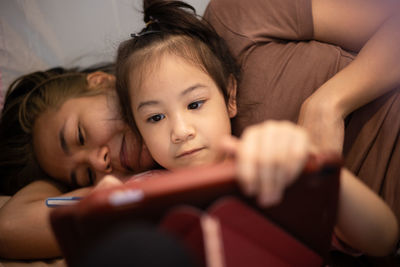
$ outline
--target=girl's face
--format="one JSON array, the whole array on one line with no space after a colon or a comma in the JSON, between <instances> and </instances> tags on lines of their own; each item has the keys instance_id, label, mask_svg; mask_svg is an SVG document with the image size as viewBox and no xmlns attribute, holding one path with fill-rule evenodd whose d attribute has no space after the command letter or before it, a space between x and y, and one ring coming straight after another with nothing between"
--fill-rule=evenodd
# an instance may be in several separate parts
<instances>
[{"instance_id":1,"label":"girl's face","mask_svg":"<svg viewBox=\"0 0 400 267\"><path fill-rule=\"evenodd\" d=\"M228 88L233 93L228 102L228 109L222 93L209 75L198 67L177 56L166 54L161 58L157 67L149 72L144 78L140 88L135 88L131 85L131 106L137 126L153 158L162 166L168 169L211 163L222 160L217 150L221 137L231 134L230 118L236 116L235 94L236 90L234 81Z\"/></svg>"},{"instance_id":2,"label":"girl's face","mask_svg":"<svg viewBox=\"0 0 400 267\"><path fill-rule=\"evenodd\" d=\"M79 187L97 183L105 174L112 174L121 178L133 172L151 168L154 163L148 152L143 150L140 158L138 152L143 149L138 142L136 137L126 124L119 120L115 96L98 95L87 97L80 97L67 100L58 110L49 110L43 114L36 120L33 131L33 142L35 155L42 169L49 175L63 182Z\"/></svg>"}]
</instances>

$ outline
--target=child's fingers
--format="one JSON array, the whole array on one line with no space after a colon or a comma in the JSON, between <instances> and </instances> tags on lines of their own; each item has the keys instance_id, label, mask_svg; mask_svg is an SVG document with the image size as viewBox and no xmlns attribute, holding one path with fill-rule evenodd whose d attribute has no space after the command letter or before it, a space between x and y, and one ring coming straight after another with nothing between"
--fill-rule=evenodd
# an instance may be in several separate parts
<instances>
[{"instance_id":1,"label":"child's fingers","mask_svg":"<svg viewBox=\"0 0 400 267\"><path fill-rule=\"evenodd\" d=\"M290 161L290 164L287 169L288 170L287 179L287 184L290 184L299 176L311 154L311 147L308 136L305 131L297 130L299 131L294 132L294 136L291 138L289 154L287 157Z\"/></svg>"},{"instance_id":2,"label":"child's fingers","mask_svg":"<svg viewBox=\"0 0 400 267\"><path fill-rule=\"evenodd\" d=\"M266 206L280 203L286 187L296 179L303 168L310 152L309 144L307 135L305 131L291 123L285 122L267 122L257 127L253 127L243 139L243 144L248 148L247 153L242 153L243 157L241 160L242 164L248 164L252 169L252 177L246 179L247 175L243 175L245 185L249 184L257 193L259 202L262 206Z\"/></svg>"},{"instance_id":3,"label":"child's fingers","mask_svg":"<svg viewBox=\"0 0 400 267\"><path fill-rule=\"evenodd\" d=\"M260 205L265 207L273 205L279 203L281 200L285 186L284 185L284 179L282 179L283 174L281 169L277 168L273 169L271 168L269 169L270 173L267 176L261 175L259 179L259 186L258 201Z\"/></svg>"},{"instance_id":4,"label":"child's fingers","mask_svg":"<svg viewBox=\"0 0 400 267\"><path fill-rule=\"evenodd\" d=\"M252 196L257 194L259 202L263 206L273 205L280 202L286 187L294 181L298 177L306 162L310 153L310 144L306 132L301 128L289 122L278 122L270 121L249 128L244 132L241 139L231 138L226 138L221 145L226 152L236 155L238 178L240 184L245 194Z\"/></svg>"},{"instance_id":5,"label":"child's fingers","mask_svg":"<svg viewBox=\"0 0 400 267\"><path fill-rule=\"evenodd\" d=\"M239 148L240 142L236 137L232 136L224 136L219 144L218 151L221 157L230 156L234 156L236 155Z\"/></svg>"},{"instance_id":6,"label":"child's fingers","mask_svg":"<svg viewBox=\"0 0 400 267\"><path fill-rule=\"evenodd\" d=\"M236 155L237 167L238 176L239 182L243 190L247 195L252 196L256 193L257 182L256 177L257 179L258 151L258 144L259 136L260 132L254 130L251 128L245 131L242 136L239 148Z\"/></svg>"},{"instance_id":7,"label":"child's fingers","mask_svg":"<svg viewBox=\"0 0 400 267\"><path fill-rule=\"evenodd\" d=\"M258 200L260 205L265 206L276 204L280 201L282 193L284 189L285 176L287 171L284 165L286 160L287 143L285 138L282 138L282 133L277 128L267 125L262 128L262 139L259 143L259 153L258 178L259 182L258 193Z\"/></svg>"}]
</instances>

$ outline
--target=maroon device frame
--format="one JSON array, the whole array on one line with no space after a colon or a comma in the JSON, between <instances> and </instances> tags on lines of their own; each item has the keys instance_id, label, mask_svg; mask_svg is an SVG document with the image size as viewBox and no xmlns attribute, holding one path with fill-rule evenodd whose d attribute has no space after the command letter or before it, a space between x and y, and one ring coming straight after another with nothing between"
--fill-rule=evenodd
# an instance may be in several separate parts
<instances>
[{"instance_id":1,"label":"maroon device frame","mask_svg":"<svg viewBox=\"0 0 400 267\"><path fill-rule=\"evenodd\" d=\"M336 218L341 163L341 159L335 155L324 155L317 158L311 158L298 179L286 189L283 201L278 205L264 209L260 208L254 199L244 197L236 183L234 163L230 162L209 166L196 167L158 174L150 179L128 182L121 186L95 191L75 205L55 208L51 211L50 216L51 225L63 254L68 264L73 265L87 252L88 246L94 242L110 227L123 221L142 220L147 220L157 223L167 216L172 209L180 205L188 205L205 210L219 199L226 196L234 196L250 206L257 212L272 222L326 260L327 259Z\"/></svg>"}]
</instances>

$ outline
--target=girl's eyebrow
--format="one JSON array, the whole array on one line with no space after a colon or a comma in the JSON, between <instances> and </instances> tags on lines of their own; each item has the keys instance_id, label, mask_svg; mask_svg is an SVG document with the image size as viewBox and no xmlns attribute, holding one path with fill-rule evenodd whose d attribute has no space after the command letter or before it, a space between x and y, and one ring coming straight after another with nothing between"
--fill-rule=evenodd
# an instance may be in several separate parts
<instances>
[{"instance_id":1,"label":"girl's eyebrow","mask_svg":"<svg viewBox=\"0 0 400 267\"><path fill-rule=\"evenodd\" d=\"M189 87L190 88L185 89L184 91L180 93L180 96L183 96L199 88L207 87L205 85L197 83L197 84L194 85Z\"/></svg>"},{"instance_id":2,"label":"girl's eyebrow","mask_svg":"<svg viewBox=\"0 0 400 267\"><path fill-rule=\"evenodd\" d=\"M153 100L149 101L147 101L141 102L138 106L137 111L138 111L145 106L154 105L159 104L159 101Z\"/></svg>"},{"instance_id":3,"label":"girl's eyebrow","mask_svg":"<svg viewBox=\"0 0 400 267\"><path fill-rule=\"evenodd\" d=\"M189 93L199 88L203 88L207 86L199 83L198 83L194 85L189 87L180 93L180 95L181 97L188 94ZM154 105L159 104L160 102L156 100L152 100L148 101L145 101L140 103L137 108L137 111L145 106Z\"/></svg>"}]
</instances>

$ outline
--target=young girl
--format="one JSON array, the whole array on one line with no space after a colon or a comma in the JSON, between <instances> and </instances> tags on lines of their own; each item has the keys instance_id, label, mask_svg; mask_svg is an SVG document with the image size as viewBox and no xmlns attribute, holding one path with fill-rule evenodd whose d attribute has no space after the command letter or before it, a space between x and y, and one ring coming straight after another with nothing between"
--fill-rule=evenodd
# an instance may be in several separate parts
<instances>
[{"instance_id":1,"label":"young girl","mask_svg":"<svg viewBox=\"0 0 400 267\"><path fill-rule=\"evenodd\" d=\"M138 129L146 146L155 160L162 166L169 169L213 163L225 160L228 153L236 156L238 180L246 194L250 196L257 196L260 205L272 205L279 202L283 195L284 189L296 179L310 154L318 153L318 148L313 146L305 130L288 122L270 121L248 128L239 140L229 136L231 132L230 119L237 114L236 95L236 88L238 77L237 67L224 43L206 22L189 12L192 8L186 4L178 1L150 1L144 5L145 28L120 45L117 60L117 90L125 118L131 126ZM339 196L338 221L335 232L338 237L356 250L375 256L382 256L391 252L397 240L398 226L394 215L382 200L360 182L344 168L341 173L341 184Z\"/></svg>"}]
</instances>

